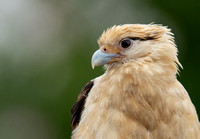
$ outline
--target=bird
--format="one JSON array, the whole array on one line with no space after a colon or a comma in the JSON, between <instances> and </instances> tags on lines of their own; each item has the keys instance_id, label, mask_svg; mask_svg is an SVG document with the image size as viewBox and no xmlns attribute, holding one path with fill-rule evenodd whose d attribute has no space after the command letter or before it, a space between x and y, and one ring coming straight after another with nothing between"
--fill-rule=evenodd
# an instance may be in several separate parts
<instances>
[{"instance_id":1,"label":"bird","mask_svg":"<svg viewBox=\"0 0 200 139\"><path fill-rule=\"evenodd\" d=\"M104 74L88 82L81 91L76 102L71 110L72 120L71 119L72 131L71 139L200 139L200 124L196 110L186 90L183 86L177 79L177 75L179 75L179 70L182 66L178 59L178 50L174 39L174 35L168 27L160 24L156 24L131 24L115 25L105 30L99 38L98 41L99 49L93 54L91 62L93 68L97 66L103 66L105 71Z\"/></svg>"}]
</instances>

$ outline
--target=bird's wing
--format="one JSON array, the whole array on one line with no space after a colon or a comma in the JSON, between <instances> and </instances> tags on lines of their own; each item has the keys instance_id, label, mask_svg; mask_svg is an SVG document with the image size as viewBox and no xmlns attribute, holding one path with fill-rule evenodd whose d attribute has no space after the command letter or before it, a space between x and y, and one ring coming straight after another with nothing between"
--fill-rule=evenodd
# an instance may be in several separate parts
<instances>
[{"instance_id":1,"label":"bird's wing","mask_svg":"<svg viewBox=\"0 0 200 139\"><path fill-rule=\"evenodd\" d=\"M92 80L88 82L83 88L80 93L76 102L72 108L71 111L72 118L71 123L72 129L74 130L77 126L79 124L82 112L84 110L84 106L88 95L94 84L94 80Z\"/></svg>"}]
</instances>

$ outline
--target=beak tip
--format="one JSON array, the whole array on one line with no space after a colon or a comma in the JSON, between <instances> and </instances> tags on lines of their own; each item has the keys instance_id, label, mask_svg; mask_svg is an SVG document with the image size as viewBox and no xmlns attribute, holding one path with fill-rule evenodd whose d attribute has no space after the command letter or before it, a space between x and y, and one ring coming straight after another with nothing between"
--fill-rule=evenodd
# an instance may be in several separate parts
<instances>
[{"instance_id":1,"label":"beak tip","mask_svg":"<svg viewBox=\"0 0 200 139\"><path fill-rule=\"evenodd\" d=\"M96 66L92 65L92 69L96 68L94 67Z\"/></svg>"},{"instance_id":2,"label":"beak tip","mask_svg":"<svg viewBox=\"0 0 200 139\"><path fill-rule=\"evenodd\" d=\"M91 63L92 69L94 69L96 65L94 61L92 59Z\"/></svg>"}]
</instances>

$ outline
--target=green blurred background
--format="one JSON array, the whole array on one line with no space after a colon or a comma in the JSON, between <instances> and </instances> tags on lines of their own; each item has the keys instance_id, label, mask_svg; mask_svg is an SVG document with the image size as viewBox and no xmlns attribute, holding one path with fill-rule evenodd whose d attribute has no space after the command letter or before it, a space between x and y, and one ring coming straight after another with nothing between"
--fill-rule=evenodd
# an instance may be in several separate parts
<instances>
[{"instance_id":1,"label":"green blurred background","mask_svg":"<svg viewBox=\"0 0 200 139\"><path fill-rule=\"evenodd\" d=\"M78 94L87 81L100 75L104 72L101 67L96 68L92 70L90 63L91 56L98 47L96 41L104 29L116 24L133 23L149 23L153 22L167 26L172 29L179 51L179 58L184 68L181 72L178 78L188 91L193 102L200 116L200 95L199 91L200 51L199 35L200 29L200 4L198 0L182 1L184 0L84 0L0 0L0 99L0 139L65 139L70 138L71 134L70 119L70 110L76 100Z\"/></svg>"}]
</instances>

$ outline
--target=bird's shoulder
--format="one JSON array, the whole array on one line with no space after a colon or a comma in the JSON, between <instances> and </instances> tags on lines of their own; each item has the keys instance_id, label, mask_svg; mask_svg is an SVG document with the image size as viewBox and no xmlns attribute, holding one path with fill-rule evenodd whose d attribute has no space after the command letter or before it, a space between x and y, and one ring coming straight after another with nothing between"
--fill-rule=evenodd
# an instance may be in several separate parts
<instances>
[{"instance_id":1,"label":"bird's shoulder","mask_svg":"<svg viewBox=\"0 0 200 139\"><path fill-rule=\"evenodd\" d=\"M84 106L88 95L94 84L94 80L89 81L86 85L85 85L81 91L78 96L78 98L76 102L72 108L71 111L72 120L71 121L71 125L73 130L77 127L80 121L81 115L84 109Z\"/></svg>"}]
</instances>

